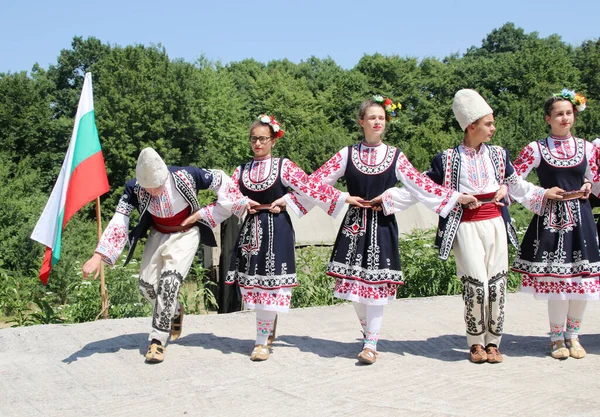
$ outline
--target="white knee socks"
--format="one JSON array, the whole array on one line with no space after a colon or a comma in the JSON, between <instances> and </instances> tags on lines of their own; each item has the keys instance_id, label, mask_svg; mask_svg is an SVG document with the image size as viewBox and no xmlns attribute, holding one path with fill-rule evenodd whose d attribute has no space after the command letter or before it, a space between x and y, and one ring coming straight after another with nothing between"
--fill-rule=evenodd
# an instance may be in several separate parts
<instances>
[{"instance_id":1,"label":"white knee socks","mask_svg":"<svg viewBox=\"0 0 600 417\"><path fill-rule=\"evenodd\" d=\"M583 300L570 300L569 305L566 324L565 339L574 339L578 338L581 324L584 314L587 303L587 301Z\"/></svg>"},{"instance_id":2,"label":"white knee socks","mask_svg":"<svg viewBox=\"0 0 600 417\"><path fill-rule=\"evenodd\" d=\"M583 300L548 300L548 312L550 327L550 332L551 340L555 341L573 338L577 338L579 334L581 323L582 322L587 301ZM565 329L565 320L566 322L566 332Z\"/></svg>"},{"instance_id":3,"label":"white knee socks","mask_svg":"<svg viewBox=\"0 0 600 417\"><path fill-rule=\"evenodd\" d=\"M364 343L363 348L368 348L377 351L377 344L382 324L383 314L383 305L363 305L365 309L365 325L363 326L364 332Z\"/></svg>"},{"instance_id":4,"label":"white knee socks","mask_svg":"<svg viewBox=\"0 0 600 417\"><path fill-rule=\"evenodd\" d=\"M268 337L272 332L274 327L274 323L277 313L272 311L256 310L256 329L257 333L256 340L256 345L266 345Z\"/></svg>"}]
</instances>

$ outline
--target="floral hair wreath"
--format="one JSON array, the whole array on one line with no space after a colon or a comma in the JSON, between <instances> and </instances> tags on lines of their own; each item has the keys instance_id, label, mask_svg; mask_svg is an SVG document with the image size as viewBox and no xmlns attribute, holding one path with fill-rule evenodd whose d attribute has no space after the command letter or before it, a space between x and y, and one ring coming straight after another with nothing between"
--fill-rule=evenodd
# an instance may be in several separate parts
<instances>
[{"instance_id":1,"label":"floral hair wreath","mask_svg":"<svg viewBox=\"0 0 600 417\"><path fill-rule=\"evenodd\" d=\"M279 122L272 116L262 114L257 117L257 118L261 123L270 125L273 130L275 139L276 138L280 138L283 136L284 132L281 128Z\"/></svg>"},{"instance_id":2,"label":"floral hair wreath","mask_svg":"<svg viewBox=\"0 0 600 417\"><path fill-rule=\"evenodd\" d=\"M374 95L372 100L383 106L384 109L389 118L397 116L397 112L402 108L401 102L394 103L390 98L386 98L380 95Z\"/></svg>"},{"instance_id":3,"label":"floral hair wreath","mask_svg":"<svg viewBox=\"0 0 600 417\"><path fill-rule=\"evenodd\" d=\"M573 90L564 89L559 93L553 94L553 97L560 97L569 100L572 104L577 112L583 111L586 107L586 103L587 99L583 96L577 93Z\"/></svg>"}]
</instances>

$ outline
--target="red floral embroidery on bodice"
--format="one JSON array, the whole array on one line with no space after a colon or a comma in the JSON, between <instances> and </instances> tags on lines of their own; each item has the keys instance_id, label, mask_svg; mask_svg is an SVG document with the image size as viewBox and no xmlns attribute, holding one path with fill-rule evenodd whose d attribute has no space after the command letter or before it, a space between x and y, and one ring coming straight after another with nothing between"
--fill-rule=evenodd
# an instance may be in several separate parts
<instances>
[{"instance_id":1,"label":"red floral embroidery on bodice","mask_svg":"<svg viewBox=\"0 0 600 417\"><path fill-rule=\"evenodd\" d=\"M484 158L484 147L482 146L479 151L463 145L462 148L466 157L468 177L468 182L473 188L482 191L485 189L489 182L489 178L488 165Z\"/></svg>"}]
</instances>

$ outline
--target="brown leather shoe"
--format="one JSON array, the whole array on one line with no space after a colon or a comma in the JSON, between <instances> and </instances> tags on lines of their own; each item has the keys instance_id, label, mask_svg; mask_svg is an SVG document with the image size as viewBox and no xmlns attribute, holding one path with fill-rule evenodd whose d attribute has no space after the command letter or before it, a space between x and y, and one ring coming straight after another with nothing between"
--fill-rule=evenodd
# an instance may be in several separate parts
<instances>
[{"instance_id":1,"label":"brown leather shoe","mask_svg":"<svg viewBox=\"0 0 600 417\"><path fill-rule=\"evenodd\" d=\"M357 357L359 361L360 362L366 364L371 364L375 363L376 359L376 357L378 354L377 352L373 350L368 348L364 348L358 355Z\"/></svg>"},{"instance_id":2,"label":"brown leather shoe","mask_svg":"<svg viewBox=\"0 0 600 417\"><path fill-rule=\"evenodd\" d=\"M570 354L569 350L565 346L564 341L560 340L555 341L551 342L550 346L551 350L551 356L556 359L560 359L563 360L569 358Z\"/></svg>"},{"instance_id":3,"label":"brown leather shoe","mask_svg":"<svg viewBox=\"0 0 600 417\"><path fill-rule=\"evenodd\" d=\"M483 346L479 344L475 344L471 346L470 351L470 361L474 363L483 363L487 361L488 357L486 352Z\"/></svg>"},{"instance_id":4,"label":"brown leather shoe","mask_svg":"<svg viewBox=\"0 0 600 417\"><path fill-rule=\"evenodd\" d=\"M496 345L492 344L488 344L485 349L487 356L487 361L490 363L499 363L503 362L503 356L500 352Z\"/></svg>"},{"instance_id":5,"label":"brown leather shoe","mask_svg":"<svg viewBox=\"0 0 600 417\"><path fill-rule=\"evenodd\" d=\"M268 359L270 355L270 352L268 347L264 345L255 345L250 358L253 361L264 361Z\"/></svg>"},{"instance_id":6,"label":"brown leather shoe","mask_svg":"<svg viewBox=\"0 0 600 417\"><path fill-rule=\"evenodd\" d=\"M578 338L574 338L570 339L565 339L565 343L567 348L568 348L570 357L572 357L576 359L580 359L584 357L585 357L586 353L585 349L582 347L580 343Z\"/></svg>"},{"instance_id":7,"label":"brown leather shoe","mask_svg":"<svg viewBox=\"0 0 600 417\"><path fill-rule=\"evenodd\" d=\"M163 362L164 358L165 347L157 343L151 343L146 354L146 363L158 363Z\"/></svg>"}]
</instances>

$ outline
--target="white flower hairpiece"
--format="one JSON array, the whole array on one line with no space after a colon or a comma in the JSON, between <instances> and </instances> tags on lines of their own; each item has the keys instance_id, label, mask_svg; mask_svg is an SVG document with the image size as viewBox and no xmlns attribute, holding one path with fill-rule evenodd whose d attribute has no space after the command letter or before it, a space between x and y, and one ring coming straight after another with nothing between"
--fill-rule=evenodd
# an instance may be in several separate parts
<instances>
[{"instance_id":1,"label":"white flower hairpiece","mask_svg":"<svg viewBox=\"0 0 600 417\"><path fill-rule=\"evenodd\" d=\"M262 114L258 116L258 119L261 123L270 125L275 135L275 138L279 138L283 136L284 132L281 128L279 123L273 116L265 115L267 114Z\"/></svg>"}]
</instances>

